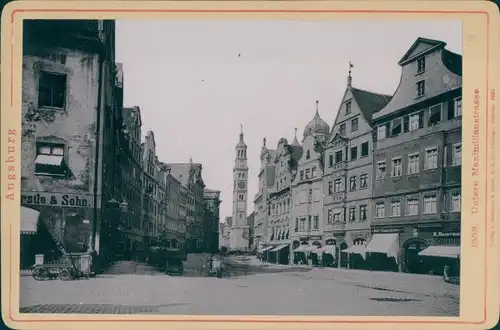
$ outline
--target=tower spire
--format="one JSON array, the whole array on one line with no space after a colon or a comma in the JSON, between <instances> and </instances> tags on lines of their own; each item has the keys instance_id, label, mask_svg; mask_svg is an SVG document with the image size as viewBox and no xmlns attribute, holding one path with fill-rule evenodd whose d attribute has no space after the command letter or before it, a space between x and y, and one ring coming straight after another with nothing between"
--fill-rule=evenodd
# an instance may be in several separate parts
<instances>
[{"instance_id":1,"label":"tower spire","mask_svg":"<svg viewBox=\"0 0 500 330\"><path fill-rule=\"evenodd\" d=\"M316 116L319 116L319 102L320 101L316 100Z\"/></svg>"},{"instance_id":2,"label":"tower spire","mask_svg":"<svg viewBox=\"0 0 500 330\"><path fill-rule=\"evenodd\" d=\"M243 125L241 123L240 126L240 142L243 142L244 141L243 137L244 137L243 129Z\"/></svg>"},{"instance_id":3,"label":"tower spire","mask_svg":"<svg viewBox=\"0 0 500 330\"><path fill-rule=\"evenodd\" d=\"M264 136L263 141L263 146L266 147L266 139Z\"/></svg>"},{"instance_id":4,"label":"tower spire","mask_svg":"<svg viewBox=\"0 0 500 330\"><path fill-rule=\"evenodd\" d=\"M347 85L350 86L351 86L352 81L351 72L352 67L353 69L353 65L350 60L349 63L349 68L347 81Z\"/></svg>"},{"instance_id":5,"label":"tower spire","mask_svg":"<svg viewBox=\"0 0 500 330\"><path fill-rule=\"evenodd\" d=\"M293 145L301 146L300 145L300 144L297 138L297 128L295 128L294 131L294 138L292 144Z\"/></svg>"}]
</instances>

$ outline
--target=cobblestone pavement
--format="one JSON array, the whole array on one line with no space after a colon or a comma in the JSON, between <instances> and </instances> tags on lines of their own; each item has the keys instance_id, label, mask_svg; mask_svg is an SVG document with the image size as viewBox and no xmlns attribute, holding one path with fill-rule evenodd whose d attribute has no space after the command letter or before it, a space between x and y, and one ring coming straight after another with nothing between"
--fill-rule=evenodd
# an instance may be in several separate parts
<instances>
[{"instance_id":1,"label":"cobblestone pavement","mask_svg":"<svg viewBox=\"0 0 500 330\"><path fill-rule=\"evenodd\" d=\"M440 277L403 274L337 269L316 269L311 271L270 273L220 279L208 277L185 277L161 275L103 275L88 280L66 281L55 280L38 282L27 276L22 276L20 280L20 300L21 312L32 313L48 313L177 314L206 315L210 314L299 315L310 315L443 316L457 316L459 309L459 286L445 283Z\"/></svg>"}]
</instances>

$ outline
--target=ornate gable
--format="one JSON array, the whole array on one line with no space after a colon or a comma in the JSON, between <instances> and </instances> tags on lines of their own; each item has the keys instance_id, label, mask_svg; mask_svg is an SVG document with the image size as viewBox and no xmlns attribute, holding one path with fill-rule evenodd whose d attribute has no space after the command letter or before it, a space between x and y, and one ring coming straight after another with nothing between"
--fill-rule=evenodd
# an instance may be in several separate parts
<instances>
[{"instance_id":1,"label":"ornate gable","mask_svg":"<svg viewBox=\"0 0 500 330\"><path fill-rule=\"evenodd\" d=\"M411 61L416 57L433 50L447 46L445 42L438 40L428 39L419 37L413 44L403 57L398 63L399 65L403 65Z\"/></svg>"},{"instance_id":2,"label":"ornate gable","mask_svg":"<svg viewBox=\"0 0 500 330\"><path fill-rule=\"evenodd\" d=\"M330 138L328 141L326 148L336 148L341 147L347 145L348 139L344 137L337 133L334 133Z\"/></svg>"}]
</instances>

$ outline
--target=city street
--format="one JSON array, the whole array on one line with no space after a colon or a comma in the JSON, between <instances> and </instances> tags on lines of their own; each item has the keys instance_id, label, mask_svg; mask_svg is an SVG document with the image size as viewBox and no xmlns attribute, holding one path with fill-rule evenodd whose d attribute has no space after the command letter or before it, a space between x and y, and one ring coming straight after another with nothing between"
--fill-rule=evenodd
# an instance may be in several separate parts
<instances>
[{"instance_id":1,"label":"city street","mask_svg":"<svg viewBox=\"0 0 500 330\"><path fill-rule=\"evenodd\" d=\"M138 313L169 314L234 314L314 315L429 316L459 316L459 286L445 283L440 277L434 276L338 269L326 269L298 270L294 268L273 273L265 273L243 276L222 278L187 276L170 276L155 272L142 271L135 275L103 275L86 280L64 282L59 280L38 282L29 276L21 276L20 312L37 313L103 313L126 314Z\"/></svg>"}]
</instances>

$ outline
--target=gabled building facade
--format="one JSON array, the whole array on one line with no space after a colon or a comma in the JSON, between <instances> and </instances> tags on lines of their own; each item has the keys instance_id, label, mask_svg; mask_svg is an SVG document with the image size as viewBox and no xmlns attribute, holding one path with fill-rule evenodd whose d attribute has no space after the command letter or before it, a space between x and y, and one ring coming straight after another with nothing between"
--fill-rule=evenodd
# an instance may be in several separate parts
<instances>
[{"instance_id":1,"label":"gabled building facade","mask_svg":"<svg viewBox=\"0 0 500 330\"><path fill-rule=\"evenodd\" d=\"M157 244L159 229L159 212L160 204L159 193L158 172L156 150L156 145L153 132L149 130L142 145L143 179L143 229L145 237L145 245L148 246Z\"/></svg>"},{"instance_id":2,"label":"gabled building facade","mask_svg":"<svg viewBox=\"0 0 500 330\"><path fill-rule=\"evenodd\" d=\"M365 246L370 238L370 220L372 216L372 204L373 136L371 124L372 114L385 106L391 97L387 95L379 94L359 89L352 86L352 79L350 69L346 89L338 111L331 135L325 147L324 158L325 169L324 184L324 216L326 220L324 227L325 238L324 243L328 245L336 245L341 251L356 245Z\"/></svg>"},{"instance_id":3,"label":"gabled building facade","mask_svg":"<svg viewBox=\"0 0 500 330\"><path fill-rule=\"evenodd\" d=\"M401 271L422 273L430 271L429 266L421 263L418 254L424 249L430 246L448 245L460 247L461 171L462 81L461 56L447 50L445 42L430 39L418 38L398 64L402 67L401 81L391 101L381 110L373 114L373 124L376 129L373 168L375 175L373 182L374 216L371 229L382 239L393 239L395 248L390 253L395 268Z\"/></svg>"},{"instance_id":4,"label":"gabled building facade","mask_svg":"<svg viewBox=\"0 0 500 330\"><path fill-rule=\"evenodd\" d=\"M145 248L143 240L144 234L142 226L143 212L143 163L141 153L141 130L142 124L140 107L134 107L122 108L121 112L122 122L121 141L120 145L121 149L120 157L118 162L121 168L121 176L119 181L121 185L120 191L122 192L121 201L125 201L128 205L127 212L123 215L125 226L126 240L124 248L126 257L132 259L138 258L141 253ZM122 73L121 78L124 78Z\"/></svg>"},{"instance_id":5,"label":"gabled building facade","mask_svg":"<svg viewBox=\"0 0 500 330\"><path fill-rule=\"evenodd\" d=\"M292 199L292 183L298 168L298 162L302 155L302 147L297 139L295 130L295 136L293 142L289 144L286 138L281 138L278 142L274 158L274 177L273 184L268 191L268 197L267 204L270 211L268 225L270 236L268 243L275 247L268 252L268 260L277 263L288 264L290 260L291 246L291 236L294 230L292 216L292 210L293 206Z\"/></svg>"},{"instance_id":6,"label":"gabled building facade","mask_svg":"<svg viewBox=\"0 0 500 330\"><path fill-rule=\"evenodd\" d=\"M266 145L266 138L264 138L260 156L261 163L258 175L258 191L254 198L254 245L257 250L261 250L265 246L269 244L270 236L268 233L268 220L271 214L271 208L267 202L269 193L269 189L273 186L275 178L275 166L273 161L275 152L276 150L268 149Z\"/></svg>"},{"instance_id":7,"label":"gabled building facade","mask_svg":"<svg viewBox=\"0 0 500 330\"><path fill-rule=\"evenodd\" d=\"M188 252L202 252L204 244L204 213L205 203L203 193L205 186L202 177L202 165L198 163L194 163L191 159L188 163L171 163L167 164L171 174L178 179L182 186L180 193L181 203L181 217L185 215L186 230L185 245Z\"/></svg>"}]
</instances>

